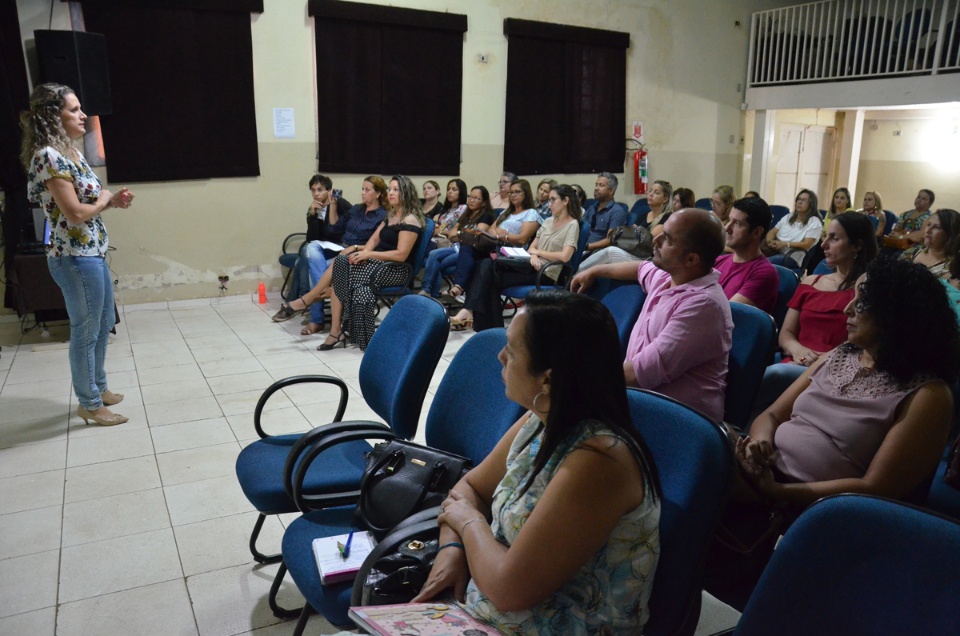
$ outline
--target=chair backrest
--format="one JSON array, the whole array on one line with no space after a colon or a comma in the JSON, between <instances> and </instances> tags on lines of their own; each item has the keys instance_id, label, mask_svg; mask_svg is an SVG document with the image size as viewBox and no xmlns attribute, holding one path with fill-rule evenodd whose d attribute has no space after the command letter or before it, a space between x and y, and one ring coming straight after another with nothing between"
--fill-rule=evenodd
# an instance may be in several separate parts
<instances>
[{"instance_id":1,"label":"chair backrest","mask_svg":"<svg viewBox=\"0 0 960 636\"><path fill-rule=\"evenodd\" d=\"M636 224L638 219L647 214L652 209L646 199L638 199L633 205L630 210L629 215L634 220L629 224Z\"/></svg>"},{"instance_id":2,"label":"chair backrest","mask_svg":"<svg viewBox=\"0 0 960 636\"><path fill-rule=\"evenodd\" d=\"M695 201L695 207L709 211L713 210L712 209L711 200L710 198L702 198Z\"/></svg>"},{"instance_id":3,"label":"chair backrest","mask_svg":"<svg viewBox=\"0 0 960 636\"><path fill-rule=\"evenodd\" d=\"M438 301L419 295L408 295L399 299L390 310L374 334L363 356L359 372L360 389L366 403L403 439L412 439L416 433L425 395L449 336L449 322L446 310Z\"/></svg>"},{"instance_id":4,"label":"chair backrest","mask_svg":"<svg viewBox=\"0 0 960 636\"><path fill-rule=\"evenodd\" d=\"M766 368L772 361L777 342L777 329L771 316L758 308L744 304L735 302L730 304L734 327L732 337L732 345L728 358L728 368L724 420L739 430L744 431L748 428L750 414Z\"/></svg>"},{"instance_id":5,"label":"chair backrest","mask_svg":"<svg viewBox=\"0 0 960 636\"><path fill-rule=\"evenodd\" d=\"M895 213L889 210L883 210L886 222L884 230L884 236L888 235L891 231L893 227L896 223L898 219Z\"/></svg>"},{"instance_id":6,"label":"chair backrest","mask_svg":"<svg viewBox=\"0 0 960 636\"><path fill-rule=\"evenodd\" d=\"M960 592L960 526L956 522L901 503L864 495L839 495L820 500L805 511L783 536L745 609L734 633L739 635L772 634L960 634L960 615L955 604Z\"/></svg>"},{"instance_id":7,"label":"chair backrest","mask_svg":"<svg viewBox=\"0 0 960 636\"><path fill-rule=\"evenodd\" d=\"M582 219L578 221L580 228L577 248L570 261L571 271L575 274L579 268L584 252L589 241L588 242L590 231L590 224Z\"/></svg>"},{"instance_id":8,"label":"chair backrest","mask_svg":"<svg viewBox=\"0 0 960 636\"><path fill-rule=\"evenodd\" d=\"M835 272L835 268L832 267L827 264L826 260L821 260L816 266L813 271L811 275L826 275Z\"/></svg>"},{"instance_id":9,"label":"chair backrest","mask_svg":"<svg viewBox=\"0 0 960 636\"><path fill-rule=\"evenodd\" d=\"M611 313L616 323L621 345L621 356L625 358L630 335L642 309L647 294L639 284L630 284L617 287L602 297L601 301Z\"/></svg>"},{"instance_id":10,"label":"chair backrest","mask_svg":"<svg viewBox=\"0 0 960 636\"><path fill-rule=\"evenodd\" d=\"M503 368L497 356L506 343L505 328L494 328L475 334L459 349L446 371L436 391L426 422L426 441L429 446L468 457L476 466L488 455L513 423L523 414L524 408L507 398L501 374Z\"/></svg>"},{"instance_id":11,"label":"chair backrest","mask_svg":"<svg viewBox=\"0 0 960 636\"><path fill-rule=\"evenodd\" d=\"M634 425L646 441L659 475L662 489L660 531L661 552L650 601L650 618L643 631L647 636L693 634L699 617L702 582L702 568L707 546L726 501L733 465L733 453L725 435L720 428L700 413L671 398L647 390L627 389L627 396Z\"/></svg>"},{"instance_id":12,"label":"chair backrest","mask_svg":"<svg viewBox=\"0 0 960 636\"><path fill-rule=\"evenodd\" d=\"M778 330L781 328L788 308L788 303L794 294L799 284L799 278L794 271L786 267L778 265L774 265L779 278L778 291L778 295L774 310L772 315Z\"/></svg>"},{"instance_id":13,"label":"chair backrest","mask_svg":"<svg viewBox=\"0 0 960 636\"><path fill-rule=\"evenodd\" d=\"M430 242L435 230L436 225L434 219L426 218L423 230L414 248L415 252L414 258L412 262L412 272L414 277L423 269Z\"/></svg>"},{"instance_id":14,"label":"chair backrest","mask_svg":"<svg viewBox=\"0 0 960 636\"><path fill-rule=\"evenodd\" d=\"M778 222L784 217L790 213L790 209L786 206L780 205L769 205L772 215L772 219L770 227L771 228L775 227Z\"/></svg>"}]
</instances>

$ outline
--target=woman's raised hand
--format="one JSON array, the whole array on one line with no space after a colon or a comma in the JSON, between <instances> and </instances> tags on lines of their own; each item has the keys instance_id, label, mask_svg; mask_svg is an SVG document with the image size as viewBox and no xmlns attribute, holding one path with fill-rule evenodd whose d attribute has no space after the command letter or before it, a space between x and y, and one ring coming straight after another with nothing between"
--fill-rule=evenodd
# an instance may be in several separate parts
<instances>
[{"instance_id":1,"label":"woman's raised hand","mask_svg":"<svg viewBox=\"0 0 960 636\"><path fill-rule=\"evenodd\" d=\"M113 195L106 191L110 198L110 206L123 209L129 208L135 195L125 187Z\"/></svg>"}]
</instances>

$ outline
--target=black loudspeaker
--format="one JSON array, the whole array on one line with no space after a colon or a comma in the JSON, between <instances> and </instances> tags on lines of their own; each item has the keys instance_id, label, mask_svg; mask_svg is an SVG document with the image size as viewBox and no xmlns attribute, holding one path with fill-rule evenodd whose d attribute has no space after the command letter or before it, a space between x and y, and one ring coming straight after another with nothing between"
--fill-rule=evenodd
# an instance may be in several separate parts
<instances>
[{"instance_id":1,"label":"black loudspeaker","mask_svg":"<svg viewBox=\"0 0 960 636\"><path fill-rule=\"evenodd\" d=\"M73 89L81 103L83 111L88 115L112 114L112 105L107 60L106 40L104 35L76 31L34 30L36 48L42 81L63 84Z\"/></svg>"}]
</instances>

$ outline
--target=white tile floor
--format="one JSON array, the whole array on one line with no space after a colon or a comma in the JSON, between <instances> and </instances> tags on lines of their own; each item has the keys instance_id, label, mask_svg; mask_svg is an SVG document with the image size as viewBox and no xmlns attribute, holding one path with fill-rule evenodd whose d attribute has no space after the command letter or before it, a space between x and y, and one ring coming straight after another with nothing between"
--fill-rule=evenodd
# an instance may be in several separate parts
<instances>
[{"instance_id":1,"label":"white tile floor","mask_svg":"<svg viewBox=\"0 0 960 636\"><path fill-rule=\"evenodd\" d=\"M0 635L125 635L275 636L292 633L293 623L278 621L269 610L266 597L277 566L257 566L248 552L247 541L256 516L237 484L233 464L241 448L256 438L252 416L260 392L275 379L306 373L337 374L352 387L345 419L376 418L360 397L357 379L362 353L355 348L316 352L322 336L299 337L300 320L277 324L268 320L279 304L256 305L247 296L127 307L108 351L109 388L127 397L115 410L131 420L118 427L85 426L75 413L66 346L67 328L54 326L46 337L38 330L21 336L19 323L0 323L0 554ZM326 423L332 416L334 395L310 386L291 387L269 403L263 425L272 432L295 432ZM469 335L452 333L423 407L422 424L447 363ZM735 617L707 603L698 633L708 634L733 624ZM265 523L260 545L278 546L291 515ZM286 607L298 607L303 599L289 580L279 597ZM338 631L314 616L306 633L326 634Z\"/></svg>"}]
</instances>

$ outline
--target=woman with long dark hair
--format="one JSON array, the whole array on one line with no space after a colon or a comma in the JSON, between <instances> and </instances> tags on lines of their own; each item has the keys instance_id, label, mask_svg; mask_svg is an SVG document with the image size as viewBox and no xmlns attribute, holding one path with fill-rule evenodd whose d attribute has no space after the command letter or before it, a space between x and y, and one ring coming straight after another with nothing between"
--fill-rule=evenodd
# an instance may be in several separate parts
<instances>
[{"instance_id":1,"label":"woman with long dark hair","mask_svg":"<svg viewBox=\"0 0 960 636\"><path fill-rule=\"evenodd\" d=\"M533 291L507 330L507 344L500 353L507 396L529 410L499 442L491 454L454 487L439 514L441 548L427 582L416 600L427 600L450 588L468 612L507 633L568 634L593 633L639 634L648 616L647 606L659 549L659 484L656 471L643 439L631 425L617 329L610 313L598 302L585 296L556 291Z\"/></svg>"},{"instance_id":2,"label":"woman with long dark hair","mask_svg":"<svg viewBox=\"0 0 960 636\"><path fill-rule=\"evenodd\" d=\"M910 260L926 267L938 278L943 278L949 275L950 261L954 258L960 244L960 213L951 209L943 208L938 210L928 218L923 227L923 238L921 247Z\"/></svg>"},{"instance_id":3,"label":"woman with long dark hair","mask_svg":"<svg viewBox=\"0 0 960 636\"><path fill-rule=\"evenodd\" d=\"M407 176L398 175L391 178L387 191L390 208L387 218L379 225L365 245L345 248L335 260L332 273L334 294L331 298L331 331L325 342L317 348L324 352L341 343L345 346L348 341L364 350L374 333L376 301L371 284L386 286L401 284L407 281L408 269L401 266L413 257L418 240L427 240L422 235L425 220L415 186Z\"/></svg>"},{"instance_id":4,"label":"woman with long dark hair","mask_svg":"<svg viewBox=\"0 0 960 636\"><path fill-rule=\"evenodd\" d=\"M790 215L786 215L766 234L766 247L773 252L780 252L769 257L770 263L791 267L800 267L807 250L817 244L823 230L823 224L819 216L817 195L812 190L804 189L796 195L794 211Z\"/></svg>"},{"instance_id":5,"label":"woman with long dark hair","mask_svg":"<svg viewBox=\"0 0 960 636\"><path fill-rule=\"evenodd\" d=\"M125 187L114 193L102 187L100 181L73 142L84 136L86 119L77 96L71 88L56 84L40 84L32 92L28 110L20 114L24 133L21 152L21 160L28 174L28 195L31 201L42 206L51 230L46 261L52 277L62 291L70 323L69 357L73 387L79 403L77 413L85 422L108 426L126 423L129 419L106 408L119 403L125 396L109 391L104 367L109 334L115 323L112 278L105 257L108 246L108 236L100 214L110 208L128 208L135 196Z\"/></svg>"},{"instance_id":6,"label":"woman with long dark hair","mask_svg":"<svg viewBox=\"0 0 960 636\"><path fill-rule=\"evenodd\" d=\"M468 195L466 183L459 178L448 181L446 196L441 211L436 217L432 243L435 247L430 249L450 247L450 241L447 235L456 224L460 216L466 208Z\"/></svg>"},{"instance_id":7,"label":"woman with long dark hair","mask_svg":"<svg viewBox=\"0 0 960 636\"><path fill-rule=\"evenodd\" d=\"M459 243L462 232L479 230L485 232L496 219L490 203L490 194L484 186L475 186L467 197L466 210L459 218L455 226L446 233L453 247L436 249L430 252L427 258L420 294L437 298L440 294L439 290L441 277L446 269L456 264L454 283L449 293L453 298L462 295L473 271L473 264L478 257L473 248Z\"/></svg>"}]
</instances>

